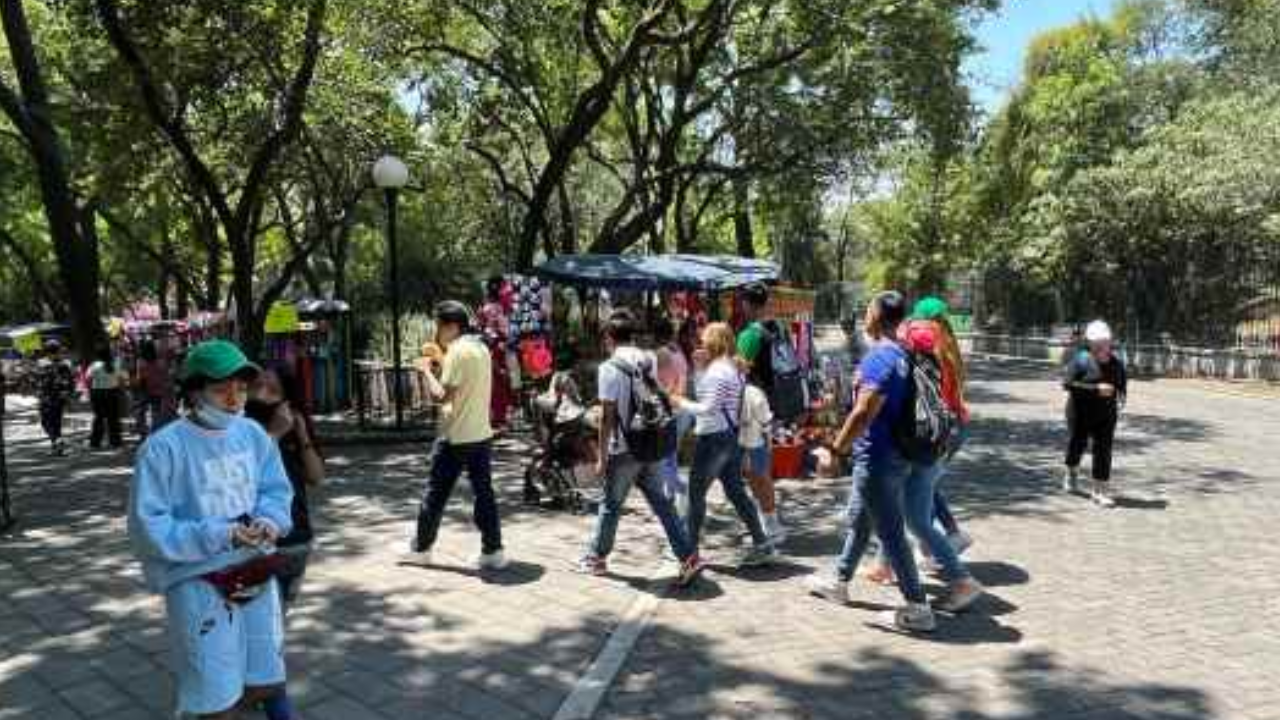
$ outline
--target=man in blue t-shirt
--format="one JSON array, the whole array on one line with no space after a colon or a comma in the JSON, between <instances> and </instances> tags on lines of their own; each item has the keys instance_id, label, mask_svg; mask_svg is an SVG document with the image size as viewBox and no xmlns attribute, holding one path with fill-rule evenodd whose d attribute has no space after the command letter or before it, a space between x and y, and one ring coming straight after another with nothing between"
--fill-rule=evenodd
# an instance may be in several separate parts
<instances>
[{"instance_id":1,"label":"man in blue t-shirt","mask_svg":"<svg viewBox=\"0 0 1280 720\"><path fill-rule=\"evenodd\" d=\"M832 576L815 578L809 590L817 596L845 604L849 600L848 585L868 545L873 525L894 570L907 606L894 612L890 622L902 631L925 632L935 629L935 619L922 587L912 553L906 541L900 495L903 483L913 469L910 462L901 455L894 438L894 427L905 408L909 393L910 376L907 355L896 341L897 331L906 314L906 300L900 293L891 291L878 294L868 306L865 319L868 350L859 367L854 407L836 439L835 452L852 458L853 485L846 514L851 524Z\"/></svg>"}]
</instances>

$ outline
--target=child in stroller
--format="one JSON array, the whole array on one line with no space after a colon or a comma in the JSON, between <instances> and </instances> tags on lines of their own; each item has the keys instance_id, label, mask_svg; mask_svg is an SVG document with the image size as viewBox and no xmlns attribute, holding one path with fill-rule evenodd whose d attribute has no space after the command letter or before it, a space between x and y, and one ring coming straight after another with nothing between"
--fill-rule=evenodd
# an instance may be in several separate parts
<instances>
[{"instance_id":1,"label":"child in stroller","mask_svg":"<svg viewBox=\"0 0 1280 720\"><path fill-rule=\"evenodd\" d=\"M540 505L545 494L551 507L578 512L583 508L583 497L575 472L576 466L589 462L595 457L593 449L594 433L588 418L588 412L581 399L577 384L570 373L561 370L553 376L548 390L536 398L534 403L535 429L540 445L525 472L524 487L524 503L531 505Z\"/></svg>"}]
</instances>

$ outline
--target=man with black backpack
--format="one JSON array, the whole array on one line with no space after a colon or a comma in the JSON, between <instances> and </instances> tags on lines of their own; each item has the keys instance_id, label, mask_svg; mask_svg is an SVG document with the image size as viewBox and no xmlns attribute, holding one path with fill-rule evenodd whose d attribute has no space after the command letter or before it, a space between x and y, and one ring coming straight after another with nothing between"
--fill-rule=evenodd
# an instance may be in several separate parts
<instances>
[{"instance_id":1,"label":"man with black backpack","mask_svg":"<svg viewBox=\"0 0 1280 720\"><path fill-rule=\"evenodd\" d=\"M804 413L808 404L803 373L797 360L794 346L785 328L772 317L768 306L769 296L768 288L763 283L752 283L742 290L743 308L746 322L736 339L736 353L740 362L746 366L749 386L762 390L770 421L789 422L796 420ZM765 531L777 542L782 542L787 535L777 510L777 496L769 463L762 461L770 457L769 428L763 427L763 446L745 456L748 461L744 469L749 480L752 493L760 508Z\"/></svg>"},{"instance_id":2,"label":"man with black backpack","mask_svg":"<svg viewBox=\"0 0 1280 720\"><path fill-rule=\"evenodd\" d=\"M905 535L900 495L913 469L913 462L906 457L900 432L904 418L913 417L913 373L907 353L895 339L898 328L906 316L906 301L900 293L891 291L878 294L868 306L865 323L868 350L859 367L854 408L844 424L833 446L836 453L851 458L853 485L845 514L850 526L832 575L815 577L809 588L812 594L841 604L849 602L848 584L868 546L873 527L887 553L906 604L887 620L896 628L910 632L930 632L937 626Z\"/></svg>"},{"instance_id":3,"label":"man with black backpack","mask_svg":"<svg viewBox=\"0 0 1280 720\"><path fill-rule=\"evenodd\" d=\"M586 552L577 565L578 571L593 575L607 575L607 557L612 552L622 509L633 484L638 485L646 501L661 523L673 552L681 563L677 584L683 586L692 583L702 571L703 563L694 548L671 500L664 491L661 466L672 440L675 416L671 401L656 380L656 357L633 344L639 324L630 310L614 311L605 326L605 345L611 356L598 370L598 394L602 407L599 435L600 456L596 473L603 478L604 493L592 536Z\"/></svg>"}]
</instances>

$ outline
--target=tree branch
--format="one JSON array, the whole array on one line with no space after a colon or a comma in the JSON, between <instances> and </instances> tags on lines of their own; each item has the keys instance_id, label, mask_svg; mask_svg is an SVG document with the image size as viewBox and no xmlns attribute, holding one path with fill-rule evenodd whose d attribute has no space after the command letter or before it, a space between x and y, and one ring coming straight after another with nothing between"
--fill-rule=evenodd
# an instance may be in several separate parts
<instances>
[{"instance_id":1,"label":"tree branch","mask_svg":"<svg viewBox=\"0 0 1280 720\"><path fill-rule=\"evenodd\" d=\"M228 199L212 170L199 155L187 129L184 113L169 111L159 86L147 63L125 29L114 0L95 0L96 9L110 42L130 70L143 99L144 106L148 115L178 154L192 178L225 226L230 228L235 219Z\"/></svg>"}]
</instances>

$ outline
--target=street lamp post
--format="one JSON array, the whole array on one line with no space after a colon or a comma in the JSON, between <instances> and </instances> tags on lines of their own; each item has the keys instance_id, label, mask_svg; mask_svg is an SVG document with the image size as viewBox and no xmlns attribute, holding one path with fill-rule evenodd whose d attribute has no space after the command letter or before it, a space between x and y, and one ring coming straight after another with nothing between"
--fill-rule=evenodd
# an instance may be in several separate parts
<instances>
[{"instance_id":1,"label":"street lamp post","mask_svg":"<svg viewBox=\"0 0 1280 720\"><path fill-rule=\"evenodd\" d=\"M409 177L408 169L400 159L392 155L385 155L373 165L372 174L375 185L384 191L387 215L386 233L389 257L389 279L391 290L393 377L392 384L395 412L395 429L403 429L403 392L401 372L400 297L400 287L398 269L398 255L396 225L398 191L407 184Z\"/></svg>"}]
</instances>

